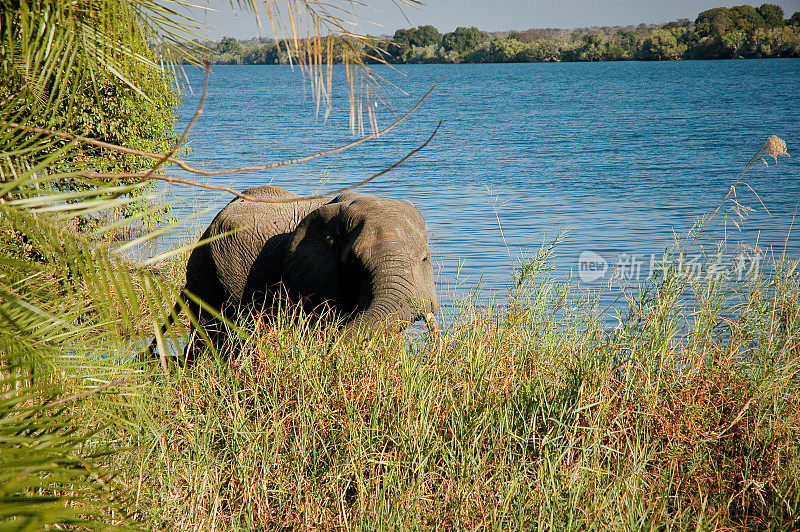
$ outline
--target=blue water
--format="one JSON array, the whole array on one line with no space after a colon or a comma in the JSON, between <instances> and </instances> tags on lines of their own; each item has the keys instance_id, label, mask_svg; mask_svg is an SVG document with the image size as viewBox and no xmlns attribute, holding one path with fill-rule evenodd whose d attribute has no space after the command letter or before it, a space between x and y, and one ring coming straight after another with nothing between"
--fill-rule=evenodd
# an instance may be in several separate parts
<instances>
[{"instance_id":1,"label":"blue water","mask_svg":"<svg viewBox=\"0 0 800 532\"><path fill-rule=\"evenodd\" d=\"M750 158L770 134L786 140L790 153L800 153L800 59L777 60L456 65L413 65L376 69L409 94L390 89L388 97L399 112L408 108L438 80L438 86L419 111L389 134L343 153L270 171L229 175L205 180L239 189L270 183L303 195L348 185L387 167L424 141L440 119L444 124L431 144L397 169L360 190L383 196L411 199L426 219L443 294L482 286L484 295L504 295L511 281L512 260L565 230L569 231L555 256L557 277L577 272L582 251L593 251L611 265L631 255L644 262L644 276L652 253L660 254L672 241L674 233L684 235L700 215L715 209ZM334 96L333 110L326 122L316 111L311 92L298 70L280 66L214 66L203 116L191 132L192 161L215 161L210 168L256 165L297 157L350 142L347 97L342 84ZM743 185L737 191L742 203L756 209L739 229L727 223L729 250L742 241L795 258L800 256L800 227L788 233L800 199L800 156L752 165L746 178L765 206ZM181 200L176 213L212 208L177 238L199 232L231 197L209 192L172 187L168 194ZM182 125L195 113L203 72L188 71L194 92L185 91L180 113ZM611 268L604 277L582 285L595 290L608 284ZM723 235L723 224L715 224L710 240ZM379 123L386 126L392 118L383 111ZM193 177L172 167L172 174ZM336 66L335 77L342 79L342 70Z\"/></svg>"}]
</instances>

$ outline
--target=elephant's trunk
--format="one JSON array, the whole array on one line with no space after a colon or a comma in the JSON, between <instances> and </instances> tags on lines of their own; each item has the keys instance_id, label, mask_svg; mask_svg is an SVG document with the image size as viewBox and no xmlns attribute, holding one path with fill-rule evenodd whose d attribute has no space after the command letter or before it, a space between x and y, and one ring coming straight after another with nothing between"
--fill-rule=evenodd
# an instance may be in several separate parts
<instances>
[{"instance_id":1,"label":"elephant's trunk","mask_svg":"<svg viewBox=\"0 0 800 532\"><path fill-rule=\"evenodd\" d=\"M392 328L398 325L404 326L424 317L430 328L431 324L438 330L435 318L431 321L434 312L438 310L435 300L435 295L421 293L418 280L414 279L412 265L403 257L385 255L375 260L375 268L367 267L371 278L369 284L370 295L367 306L351 325L368 327L373 330L385 326Z\"/></svg>"}]
</instances>

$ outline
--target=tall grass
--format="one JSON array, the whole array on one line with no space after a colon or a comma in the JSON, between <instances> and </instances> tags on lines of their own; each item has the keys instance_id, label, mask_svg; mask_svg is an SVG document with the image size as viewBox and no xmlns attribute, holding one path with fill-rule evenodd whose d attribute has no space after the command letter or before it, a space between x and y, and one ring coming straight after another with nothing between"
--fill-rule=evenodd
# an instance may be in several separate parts
<instances>
[{"instance_id":1,"label":"tall grass","mask_svg":"<svg viewBox=\"0 0 800 532\"><path fill-rule=\"evenodd\" d=\"M192 366L167 368L126 355L137 349L135 343L165 319L187 255L178 253L157 272L132 267L109 249L63 228L64 219L14 209L22 200L45 212L51 202L39 197L0 203L0 252L3 256L0 392L0 529L138 523L153 529L374 529L378 528L541 529L789 529L800 528L800 260L778 256L741 281L691 276L678 266L714 217L707 217L665 257L665 267L626 299L613 328L596 301L550 273L554 245L546 245L514 267L507 300L484 303L477 297L465 297L445 319L442 338L384 335L346 340L329 324L287 309L272 318L243 317L219 358L209 353ZM734 194L740 177L717 209L738 219L746 213ZM786 152L773 138L773 153ZM769 141L758 151L772 154Z\"/></svg>"},{"instance_id":2,"label":"tall grass","mask_svg":"<svg viewBox=\"0 0 800 532\"><path fill-rule=\"evenodd\" d=\"M528 529L759 528L782 529L800 526L800 293L797 261L780 260L742 283L687 279L675 268L639 289L614 330L605 329L596 305L584 298L572 284L547 277L547 248L517 268L517 283L506 304L482 306L464 299L439 342L397 335L344 343L335 330L288 311L269 323L259 319L241 322L244 333L232 341L230 362L207 356L192 367L158 374L150 384L131 393L96 395L75 414L86 420L117 420L104 436L126 449L112 464L136 500L137 518L147 526L182 530L244 528L385 528Z\"/></svg>"}]
</instances>

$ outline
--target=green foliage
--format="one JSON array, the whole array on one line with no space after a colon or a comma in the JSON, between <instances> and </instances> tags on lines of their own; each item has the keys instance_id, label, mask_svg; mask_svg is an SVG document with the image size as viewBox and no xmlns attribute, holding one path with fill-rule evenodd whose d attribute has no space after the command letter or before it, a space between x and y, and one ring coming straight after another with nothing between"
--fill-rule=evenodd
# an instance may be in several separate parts
<instances>
[{"instance_id":1,"label":"green foliage","mask_svg":"<svg viewBox=\"0 0 800 532\"><path fill-rule=\"evenodd\" d=\"M750 32L759 27L771 27L782 25L783 13L780 7L769 4L764 4L758 9L745 4L731 8L716 8L700 13L695 22L699 36L717 36L734 31ZM765 19L762 12L771 18L769 24ZM780 20L775 20L776 14Z\"/></svg>"},{"instance_id":2,"label":"green foliage","mask_svg":"<svg viewBox=\"0 0 800 532\"><path fill-rule=\"evenodd\" d=\"M231 54L240 54L245 50L241 43L235 39L231 37L224 37L220 42L217 47L217 51L222 54L230 53Z\"/></svg>"},{"instance_id":3,"label":"green foliage","mask_svg":"<svg viewBox=\"0 0 800 532\"><path fill-rule=\"evenodd\" d=\"M777 27L770 29L758 28L751 34L747 38L741 49L742 55L748 57L800 56L800 35L796 32L787 27Z\"/></svg>"},{"instance_id":4,"label":"green foliage","mask_svg":"<svg viewBox=\"0 0 800 532\"><path fill-rule=\"evenodd\" d=\"M419 63L430 62L438 59L439 47L443 37L436 28L430 25L426 25L415 28L397 30L392 40L385 48L391 62Z\"/></svg>"},{"instance_id":5,"label":"green foliage","mask_svg":"<svg viewBox=\"0 0 800 532\"><path fill-rule=\"evenodd\" d=\"M632 58L631 51L627 50L623 47L620 39L615 35L610 36L602 31L583 36L576 46L570 50L568 56L570 60L583 61L621 60Z\"/></svg>"},{"instance_id":6,"label":"green foliage","mask_svg":"<svg viewBox=\"0 0 800 532\"><path fill-rule=\"evenodd\" d=\"M515 55L515 60L521 62L547 62L560 60L562 51L557 42L550 40L532 41Z\"/></svg>"},{"instance_id":7,"label":"green foliage","mask_svg":"<svg viewBox=\"0 0 800 532\"><path fill-rule=\"evenodd\" d=\"M442 40L442 45L445 50L462 54L468 51L473 50L490 39L490 35L473 27L468 28L464 27L459 27L454 31L443 35Z\"/></svg>"},{"instance_id":8,"label":"green foliage","mask_svg":"<svg viewBox=\"0 0 800 532\"><path fill-rule=\"evenodd\" d=\"M731 15L737 29L747 32L759 27L765 26L765 22L762 16L754 7L747 5L742 5L731 8Z\"/></svg>"},{"instance_id":9,"label":"green foliage","mask_svg":"<svg viewBox=\"0 0 800 532\"><path fill-rule=\"evenodd\" d=\"M137 72L136 79L146 96L142 96L127 85L105 78L95 92L89 87L83 87L75 101L84 111L73 121L55 119L52 129L78 131L84 136L128 148L154 153L164 153L172 148L178 137L174 134L175 112L178 101L173 87L169 85L162 71L152 68ZM151 160L103 148L92 147L77 149L75 153L50 169L56 171L73 167L78 161L84 169L91 172L120 174L146 171L154 165ZM147 186L137 190L135 194L143 200L133 202L117 210L117 216L132 217L141 214L148 214L143 219L149 227L161 220L163 215L168 209L165 204L154 210L144 196L155 190L155 182L151 181ZM89 182L79 183L73 180L54 181L56 190L90 190L96 186ZM137 179L120 179L123 184L134 184Z\"/></svg>"},{"instance_id":10,"label":"green foliage","mask_svg":"<svg viewBox=\"0 0 800 532\"><path fill-rule=\"evenodd\" d=\"M3 353L0 357L4 365L0 371L0 468L0 530L41 530L60 525L94 528L100 523L109 522L112 512L116 513L116 525L131 523L120 510L113 491L120 486L107 470L99 464L98 449L89 453L86 446L93 433L68 420L64 406L47 406L47 401L58 396L62 390L61 383L50 381L52 374L45 376L46 382L34 381L35 367L30 361L14 359Z\"/></svg>"},{"instance_id":11,"label":"green foliage","mask_svg":"<svg viewBox=\"0 0 800 532\"><path fill-rule=\"evenodd\" d=\"M757 10L759 15L763 18L764 22L768 28L780 27L784 25L784 12L782 8L775 4L770 4L764 3Z\"/></svg>"},{"instance_id":12,"label":"green foliage","mask_svg":"<svg viewBox=\"0 0 800 532\"><path fill-rule=\"evenodd\" d=\"M528 48L525 44L516 39L505 37L497 37L486 43L478 49L468 53L463 57L463 61L472 63L503 62L515 61L518 55Z\"/></svg>"},{"instance_id":13,"label":"green foliage","mask_svg":"<svg viewBox=\"0 0 800 532\"><path fill-rule=\"evenodd\" d=\"M782 18L783 14L779 7L768 4L764 4L757 10L749 6L739 6L732 8L718 8L701 13L696 22L696 29L699 39L686 51L686 56L692 58L748 58L771 57L798 57L797 44L800 40L800 33L793 26L788 32L784 30Z\"/></svg>"},{"instance_id":14,"label":"green foliage","mask_svg":"<svg viewBox=\"0 0 800 532\"><path fill-rule=\"evenodd\" d=\"M438 46L442 40L442 36L438 30L433 26L429 25L424 25L416 28L406 29L400 29L395 32L393 40L395 44L402 46L410 46L425 47L431 45Z\"/></svg>"},{"instance_id":15,"label":"green foliage","mask_svg":"<svg viewBox=\"0 0 800 532\"><path fill-rule=\"evenodd\" d=\"M17 9L3 11L0 36L0 101L5 102L5 113L26 118L26 126L71 132L124 147L151 152L165 152L174 144L175 107L178 101L171 78L158 65L132 5L122 1L110 4L103 9L91 2L64 3L53 0L22 2ZM43 171L57 173L76 169L94 173L135 173L151 168L150 160L102 148L71 145L66 140L55 142L36 157L26 156L14 163L24 166L37 166L43 156L63 147L67 149L55 165L50 165ZM125 217L147 212L146 222L158 221L163 213L150 209L142 195L154 188L154 184L136 191L143 200L129 203L115 215ZM96 184L86 180L63 179L49 181L54 190L92 191ZM4 136L0 151L14 153L19 136ZM53 48L53 42L62 44L62 51ZM136 179L127 179L123 183L133 183Z\"/></svg>"},{"instance_id":16,"label":"green foliage","mask_svg":"<svg viewBox=\"0 0 800 532\"><path fill-rule=\"evenodd\" d=\"M679 59L684 56L688 49L688 45L683 40L687 30L683 29L665 29L657 30L652 33L645 39L641 49L639 57L648 60L674 60Z\"/></svg>"},{"instance_id":17,"label":"green foliage","mask_svg":"<svg viewBox=\"0 0 800 532\"><path fill-rule=\"evenodd\" d=\"M281 53L280 52L275 44L259 44L247 49L244 54L242 60L243 64L276 64L280 62Z\"/></svg>"},{"instance_id":18,"label":"green foliage","mask_svg":"<svg viewBox=\"0 0 800 532\"><path fill-rule=\"evenodd\" d=\"M130 507L129 493L116 479L108 457L120 449L115 442L95 436L111 422L110 418L87 420L75 416L86 394L110 393L113 402L128 383L136 384L145 374L134 356L144 333L165 318L175 291L155 276L133 267L114 250L111 239L117 224L98 228L91 236L75 231L75 219L98 208L112 209L134 200L126 196L143 184L97 189L88 199L85 192L39 193L50 188L46 177L34 170L18 170L15 179L4 183L7 200L0 204L0 269L0 423L0 529L40 529L46 525L96 526L129 523L124 510ZM85 371L88 361L104 361L89 373ZM50 163L65 155L66 149L50 155ZM109 391L90 391L100 385L109 385Z\"/></svg>"},{"instance_id":19,"label":"green foliage","mask_svg":"<svg viewBox=\"0 0 800 532\"><path fill-rule=\"evenodd\" d=\"M733 58L740 57L740 51L745 42L746 34L744 31L738 30L734 30L721 35L720 40L723 51L723 57L728 57Z\"/></svg>"},{"instance_id":20,"label":"green foliage","mask_svg":"<svg viewBox=\"0 0 800 532\"><path fill-rule=\"evenodd\" d=\"M696 30L699 36L718 35L736 28L732 12L729 8L721 8L714 8L700 13L695 21Z\"/></svg>"}]
</instances>

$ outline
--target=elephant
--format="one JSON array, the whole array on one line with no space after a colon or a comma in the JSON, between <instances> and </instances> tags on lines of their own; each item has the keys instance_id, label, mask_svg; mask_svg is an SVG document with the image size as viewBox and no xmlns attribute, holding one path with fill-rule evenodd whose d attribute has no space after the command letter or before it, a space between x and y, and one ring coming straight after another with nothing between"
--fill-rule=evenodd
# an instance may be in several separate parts
<instances>
[{"instance_id":1,"label":"elephant","mask_svg":"<svg viewBox=\"0 0 800 532\"><path fill-rule=\"evenodd\" d=\"M184 294L192 294L223 315L242 307L270 312L282 293L311 312L327 304L345 319L344 330L349 336L361 328L372 331L385 327L402 329L423 317L431 330L439 333L434 313L439 312L426 226L421 214L410 201L380 198L371 194L348 192L331 199L309 199L280 203L255 202L240 198L234 199L218 213L200 238L209 241L193 249L187 264L183 303L199 316L199 323L215 343L220 324ZM243 195L274 200L295 200L301 197L275 186L262 186L245 190ZM172 320L182 308L180 299L171 316Z\"/></svg>"}]
</instances>

